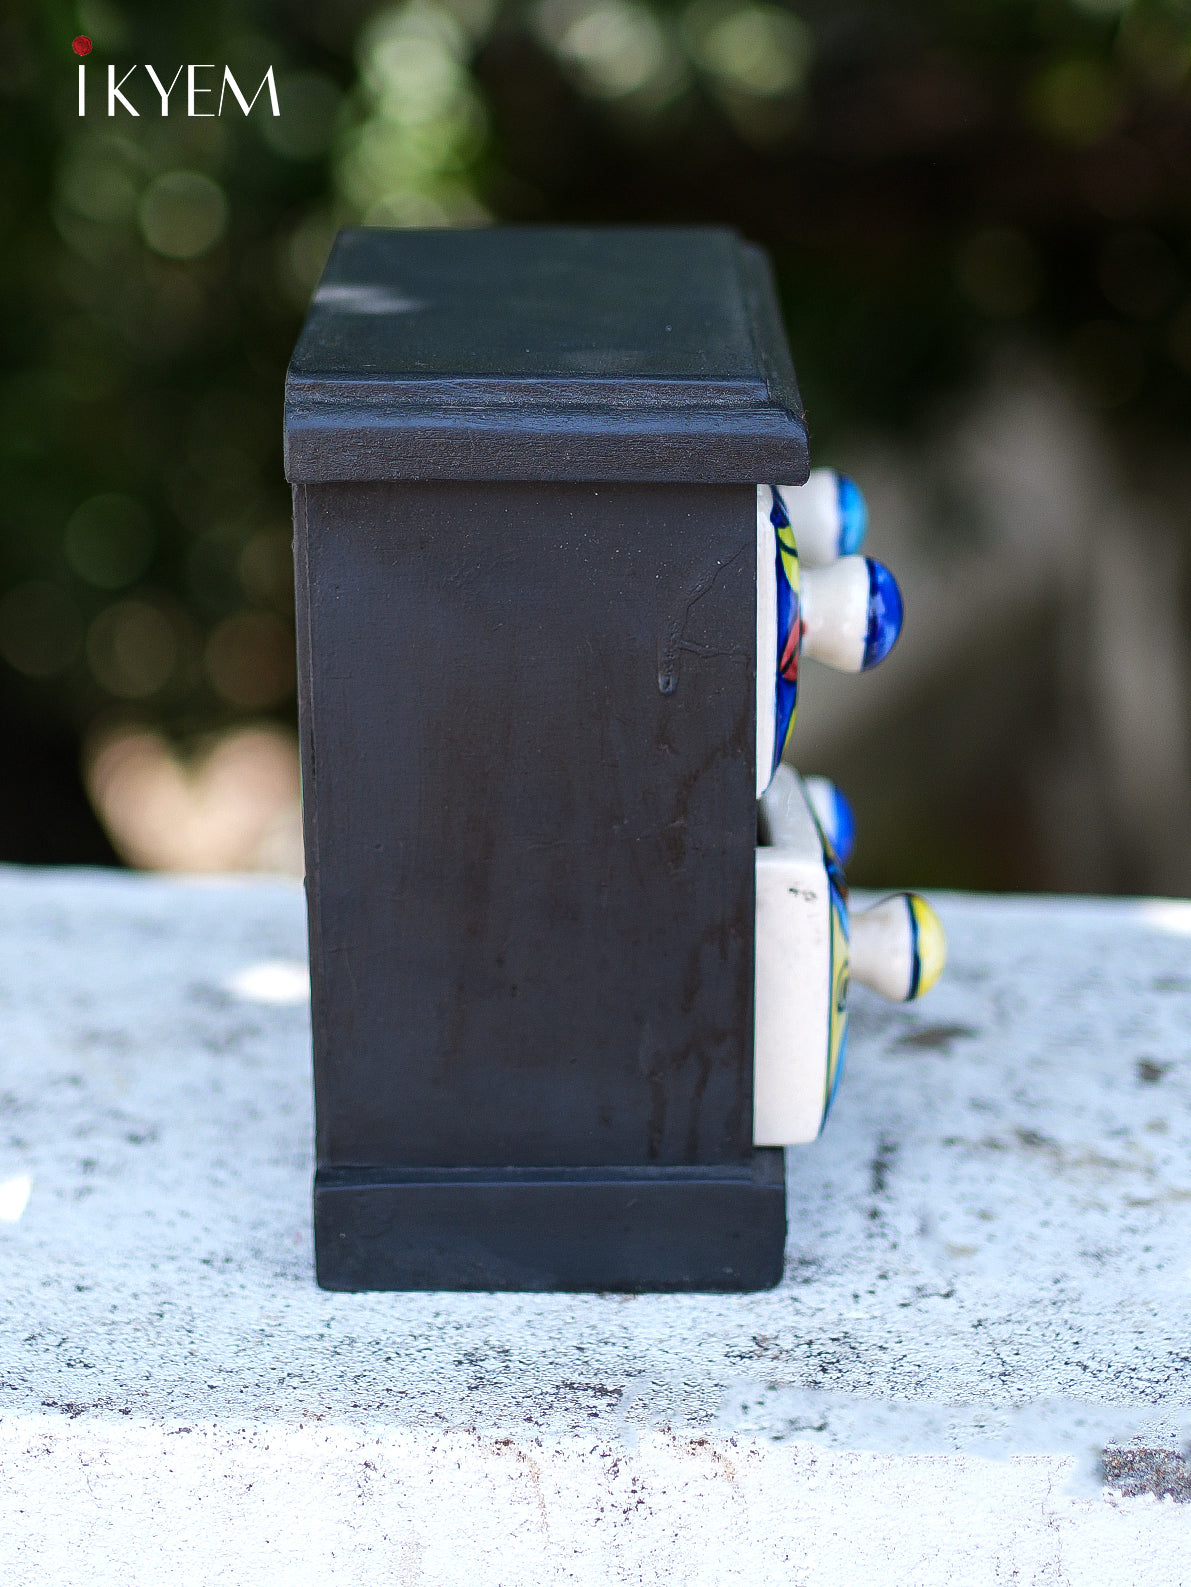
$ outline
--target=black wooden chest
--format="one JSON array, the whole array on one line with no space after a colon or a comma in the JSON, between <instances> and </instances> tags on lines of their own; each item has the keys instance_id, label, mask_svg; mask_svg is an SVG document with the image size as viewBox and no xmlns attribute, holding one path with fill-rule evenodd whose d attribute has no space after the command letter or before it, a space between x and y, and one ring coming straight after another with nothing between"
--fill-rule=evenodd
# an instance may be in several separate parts
<instances>
[{"instance_id":1,"label":"black wooden chest","mask_svg":"<svg viewBox=\"0 0 1191 1587\"><path fill-rule=\"evenodd\" d=\"M752 1147L755 786L755 484L807 477L806 434L764 256L726 231L521 229L463 232L347 231L338 239L295 353L286 388L286 471L294 486L301 721L317 1114L316 1242L318 1281L328 1288L746 1289L780 1277L786 1220L782 1152Z\"/></svg>"}]
</instances>

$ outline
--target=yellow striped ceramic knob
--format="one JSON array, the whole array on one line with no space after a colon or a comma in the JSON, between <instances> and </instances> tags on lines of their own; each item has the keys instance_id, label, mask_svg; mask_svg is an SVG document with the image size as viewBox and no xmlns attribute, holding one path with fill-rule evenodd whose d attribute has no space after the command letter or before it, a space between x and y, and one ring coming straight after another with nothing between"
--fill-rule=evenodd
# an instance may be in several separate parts
<instances>
[{"instance_id":1,"label":"yellow striped ceramic knob","mask_svg":"<svg viewBox=\"0 0 1191 1587\"><path fill-rule=\"evenodd\" d=\"M850 968L852 979L895 1001L911 1001L929 991L940 978L946 959L946 938L940 921L931 904L915 893L897 893L864 910L850 913Z\"/></svg>"}]
</instances>

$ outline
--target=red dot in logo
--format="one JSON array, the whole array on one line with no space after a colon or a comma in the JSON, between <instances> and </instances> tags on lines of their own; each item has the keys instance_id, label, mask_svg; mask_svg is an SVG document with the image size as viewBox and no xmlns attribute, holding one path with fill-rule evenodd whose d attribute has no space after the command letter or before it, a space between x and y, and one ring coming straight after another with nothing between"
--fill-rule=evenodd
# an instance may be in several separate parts
<instances>
[{"instance_id":1,"label":"red dot in logo","mask_svg":"<svg viewBox=\"0 0 1191 1587\"><path fill-rule=\"evenodd\" d=\"M93 47L91 39L81 34L72 41L72 50L79 56L85 56L91 53Z\"/></svg>"}]
</instances>

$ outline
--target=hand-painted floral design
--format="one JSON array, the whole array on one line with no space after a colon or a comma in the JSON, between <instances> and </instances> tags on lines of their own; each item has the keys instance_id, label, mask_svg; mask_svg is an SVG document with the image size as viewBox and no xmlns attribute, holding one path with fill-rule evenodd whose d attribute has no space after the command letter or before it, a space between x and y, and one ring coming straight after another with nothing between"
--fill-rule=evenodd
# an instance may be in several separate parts
<instances>
[{"instance_id":1,"label":"hand-painted floral design","mask_svg":"<svg viewBox=\"0 0 1191 1587\"><path fill-rule=\"evenodd\" d=\"M801 615L799 562L796 544L785 503L778 488L773 485L770 518L775 534L775 575L777 587L777 642L775 704L775 732L772 770L779 765L791 732L796 711L799 663L803 633Z\"/></svg>"}]
</instances>

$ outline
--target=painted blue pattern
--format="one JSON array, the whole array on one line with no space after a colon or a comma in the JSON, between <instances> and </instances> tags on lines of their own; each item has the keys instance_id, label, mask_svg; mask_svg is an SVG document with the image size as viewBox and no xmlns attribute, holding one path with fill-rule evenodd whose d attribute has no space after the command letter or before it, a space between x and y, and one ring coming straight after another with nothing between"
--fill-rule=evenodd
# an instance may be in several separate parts
<instances>
[{"instance_id":1,"label":"painted blue pattern","mask_svg":"<svg viewBox=\"0 0 1191 1587\"><path fill-rule=\"evenodd\" d=\"M874 667L887 656L897 640L903 622L903 605L900 591L890 571L882 564L871 558L866 558L869 577L869 616L863 664L864 671Z\"/></svg>"},{"instance_id":2,"label":"painted blue pattern","mask_svg":"<svg viewBox=\"0 0 1191 1587\"><path fill-rule=\"evenodd\" d=\"M775 486L771 488L772 501L770 520L775 532L775 576L777 595L777 640L775 662L775 732L772 771L776 771L788 740L797 704L798 666L801 644L801 613L798 584L798 560L788 513L779 490Z\"/></svg>"},{"instance_id":3,"label":"painted blue pattern","mask_svg":"<svg viewBox=\"0 0 1191 1587\"><path fill-rule=\"evenodd\" d=\"M825 1122L837 1092L845 1064L848 1032L849 956L849 925L846 884L842 870L829 850L824 849L824 858L828 881L831 928L830 989L831 1005L829 1013L828 1058L822 1120Z\"/></svg>"},{"instance_id":4,"label":"painted blue pattern","mask_svg":"<svg viewBox=\"0 0 1191 1587\"><path fill-rule=\"evenodd\" d=\"M837 1092L847 1061L847 1048L848 1028L845 1017L844 1027L840 1036L836 1060L836 1065L830 1088L824 1107L823 1117L824 1123L829 1114Z\"/></svg>"},{"instance_id":5,"label":"painted blue pattern","mask_svg":"<svg viewBox=\"0 0 1191 1587\"><path fill-rule=\"evenodd\" d=\"M866 501L861 491L847 475L839 474L837 478L837 495L839 515L839 555L849 555L858 552L866 534L868 523L868 510Z\"/></svg>"},{"instance_id":6,"label":"painted blue pattern","mask_svg":"<svg viewBox=\"0 0 1191 1587\"><path fill-rule=\"evenodd\" d=\"M905 1001L910 1001L916 998L918 994L921 971L921 962L919 950L919 931L917 918L913 907L908 902L907 907L910 922L912 946L911 955L911 977L909 990Z\"/></svg>"},{"instance_id":7,"label":"painted blue pattern","mask_svg":"<svg viewBox=\"0 0 1191 1587\"><path fill-rule=\"evenodd\" d=\"M837 857L841 865L846 865L854 850L856 833L855 816L849 801L839 789L832 784L832 804L831 827L828 836Z\"/></svg>"}]
</instances>

